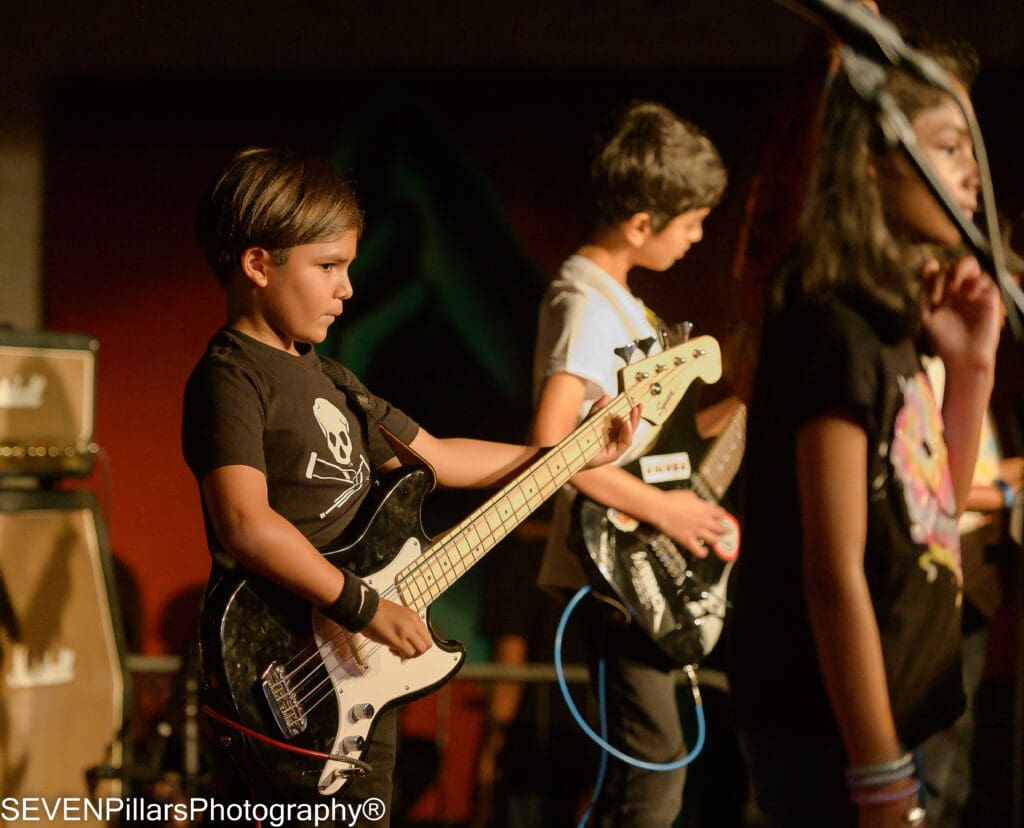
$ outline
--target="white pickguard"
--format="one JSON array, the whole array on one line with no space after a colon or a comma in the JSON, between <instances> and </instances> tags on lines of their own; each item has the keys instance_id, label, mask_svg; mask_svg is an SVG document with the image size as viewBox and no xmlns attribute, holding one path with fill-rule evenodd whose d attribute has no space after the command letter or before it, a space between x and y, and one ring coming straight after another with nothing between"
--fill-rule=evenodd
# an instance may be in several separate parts
<instances>
[{"instance_id":1,"label":"white pickguard","mask_svg":"<svg viewBox=\"0 0 1024 828\"><path fill-rule=\"evenodd\" d=\"M458 670L464 659L464 652L446 652L434 644L423 654L411 659L405 659L393 654L387 646L378 644L360 634L350 634L315 610L313 614L314 636L324 664L332 680L338 712L339 726L332 753L359 758L366 751L367 744L345 750L345 740L359 737L366 741L372 725L387 707L404 698L441 683ZM389 600L400 601L394 589L396 576L421 555L419 539L409 538L391 564L364 579ZM328 795L336 793L346 781L345 772L352 769L352 765L334 760L327 760L318 785L319 794ZM352 713L367 704L373 707L373 716L361 719ZM420 615L426 623L426 609Z\"/></svg>"}]
</instances>

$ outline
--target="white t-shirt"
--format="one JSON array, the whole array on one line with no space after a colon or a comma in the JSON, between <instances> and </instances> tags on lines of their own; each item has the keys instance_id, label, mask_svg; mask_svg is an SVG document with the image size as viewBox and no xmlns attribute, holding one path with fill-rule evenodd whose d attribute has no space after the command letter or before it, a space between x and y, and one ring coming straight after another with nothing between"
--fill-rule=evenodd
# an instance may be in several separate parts
<instances>
[{"instance_id":1,"label":"white t-shirt","mask_svg":"<svg viewBox=\"0 0 1024 828\"><path fill-rule=\"evenodd\" d=\"M657 341L649 353L655 354L661 350L656 330L645 304L588 258L574 254L563 263L559 277L551 283L541 302L534 360L534 401L538 397L542 384L549 375L565 372L585 380L584 398L577 416L578 424L596 401L605 394L613 397L619 393L618 374L625 365L613 349L652 336ZM537 582L543 587L575 590L588 582L576 555L567 546L572 502L577 490L567 484L556 494L551 531ZM617 460L617 465L624 465L641 456L657 436L657 429L642 420L630 449Z\"/></svg>"}]
</instances>

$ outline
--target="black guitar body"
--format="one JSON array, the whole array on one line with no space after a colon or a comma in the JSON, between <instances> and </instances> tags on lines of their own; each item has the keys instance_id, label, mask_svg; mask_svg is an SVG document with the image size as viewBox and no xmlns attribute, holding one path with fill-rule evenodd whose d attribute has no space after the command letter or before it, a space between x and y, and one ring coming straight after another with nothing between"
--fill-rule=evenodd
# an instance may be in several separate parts
<instances>
[{"instance_id":1,"label":"black guitar body","mask_svg":"<svg viewBox=\"0 0 1024 828\"><path fill-rule=\"evenodd\" d=\"M201 627L205 702L218 712L241 725L299 749L362 758L380 715L387 709L429 693L457 671L465 658L462 644L434 639L434 645L422 656L405 662L369 639L343 631L296 596L252 574L226 575L211 583L202 612ZM385 595L395 576L417 558L428 544L420 520L422 499L434 483L428 471L415 467L400 470L375 482L357 517L325 558L362 576ZM319 794L334 794L350 780L351 764L298 755L220 726L242 768L256 783L253 788L277 799L312 800ZM280 664L288 680L283 705L270 702L265 686L267 669ZM293 709L286 703L294 698L300 703Z\"/></svg>"},{"instance_id":2,"label":"black guitar body","mask_svg":"<svg viewBox=\"0 0 1024 828\"><path fill-rule=\"evenodd\" d=\"M648 524L643 523L580 495L575 501L572 537L595 590L627 608L631 617L672 661L681 666L700 663L712 650L720 637L728 603L728 580L739 549L739 524L730 513L728 533L700 559ZM700 389L693 386L660 430L659 436L646 455L622 468L662 489L691 489L704 499L719 502L698 474L697 467L715 440L700 438L696 428L695 412ZM728 495L720 505L731 512Z\"/></svg>"}]
</instances>

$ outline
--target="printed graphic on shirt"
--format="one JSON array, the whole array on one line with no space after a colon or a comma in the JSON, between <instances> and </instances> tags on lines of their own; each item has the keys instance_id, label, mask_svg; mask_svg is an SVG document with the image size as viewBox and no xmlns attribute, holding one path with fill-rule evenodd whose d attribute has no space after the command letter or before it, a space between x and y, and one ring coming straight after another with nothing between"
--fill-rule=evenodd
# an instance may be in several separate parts
<instances>
[{"instance_id":1,"label":"printed graphic on shirt","mask_svg":"<svg viewBox=\"0 0 1024 828\"><path fill-rule=\"evenodd\" d=\"M918 372L915 376L900 380L903 396L903 405L896 417L894 436L890 456L895 474L901 484L911 524L911 537L917 543L928 546L918 560L929 581L935 581L940 566L954 573L959 583L962 579L955 499L943 435L942 419L929 382L923 372Z\"/></svg>"},{"instance_id":2,"label":"printed graphic on shirt","mask_svg":"<svg viewBox=\"0 0 1024 828\"><path fill-rule=\"evenodd\" d=\"M319 427L325 438L332 461L318 455L316 451L311 452L306 471L306 479L332 480L341 483L341 488L332 505L319 515L321 519L342 506L358 493L369 480L369 465L365 455L360 454L357 466L353 464L353 443L348 418L333 404L324 398L317 398L313 405L313 414Z\"/></svg>"}]
</instances>

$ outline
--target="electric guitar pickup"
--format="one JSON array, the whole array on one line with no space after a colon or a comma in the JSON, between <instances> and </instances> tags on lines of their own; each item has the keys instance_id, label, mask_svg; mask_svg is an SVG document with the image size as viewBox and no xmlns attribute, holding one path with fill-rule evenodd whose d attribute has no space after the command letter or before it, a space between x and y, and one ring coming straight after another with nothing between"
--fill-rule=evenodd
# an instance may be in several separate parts
<instances>
[{"instance_id":1,"label":"electric guitar pickup","mask_svg":"<svg viewBox=\"0 0 1024 828\"><path fill-rule=\"evenodd\" d=\"M720 346L712 337L700 337L626 366L620 373L621 393L459 524L434 539L426 538L421 521L422 501L434 484L430 471L420 466L405 467L374 481L369 495L336 547L322 554L333 564L350 568L387 598L417 611L431 630L433 645L417 658L403 659L362 635L348 632L290 592L249 573L225 576L210 589L202 611L201 630L205 699L237 758L260 786L265 781L275 795L305 800L335 794L363 771L352 766L364 760L373 729L385 710L428 694L453 677L466 657L461 643L441 639L429 625L429 606L594 456L606 442L612 417L626 418L634 404L642 404L642 417L654 424L663 424L696 379L714 383L721 374Z\"/></svg>"}]
</instances>

